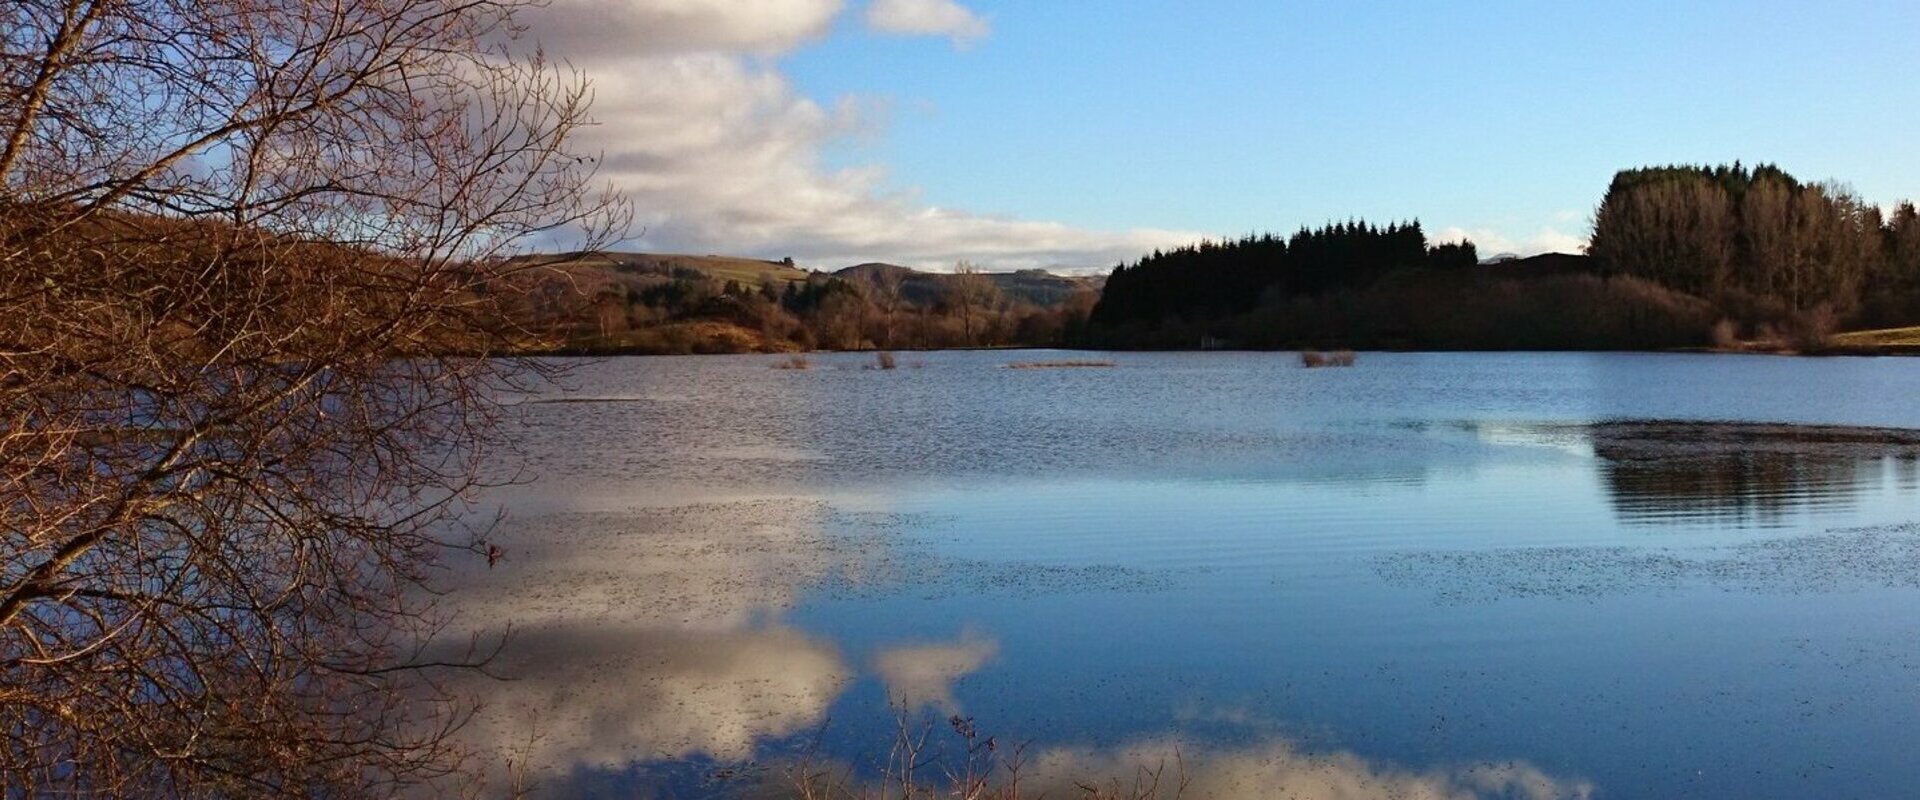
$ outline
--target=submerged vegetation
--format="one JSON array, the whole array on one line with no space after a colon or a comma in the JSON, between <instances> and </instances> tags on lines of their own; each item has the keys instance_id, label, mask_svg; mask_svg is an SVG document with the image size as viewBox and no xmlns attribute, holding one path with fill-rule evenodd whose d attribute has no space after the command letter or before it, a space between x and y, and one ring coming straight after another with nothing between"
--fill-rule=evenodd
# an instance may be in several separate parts
<instances>
[{"instance_id":1,"label":"submerged vegetation","mask_svg":"<svg viewBox=\"0 0 1920 800\"><path fill-rule=\"evenodd\" d=\"M1008 363L1007 367L1011 369L1042 369L1065 368L1106 368L1116 366L1116 362L1109 360L1053 360L1051 361L1019 362Z\"/></svg>"},{"instance_id":2,"label":"submerged vegetation","mask_svg":"<svg viewBox=\"0 0 1920 800\"><path fill-rule=\"evenodd\" d=\"M1308 368L1333 367L1352 367L1356 361L1355 353L1346 350L1324 353L1313 350L1301 351L1301 358L1302 366Z\"/></svg>"}]
</instances>

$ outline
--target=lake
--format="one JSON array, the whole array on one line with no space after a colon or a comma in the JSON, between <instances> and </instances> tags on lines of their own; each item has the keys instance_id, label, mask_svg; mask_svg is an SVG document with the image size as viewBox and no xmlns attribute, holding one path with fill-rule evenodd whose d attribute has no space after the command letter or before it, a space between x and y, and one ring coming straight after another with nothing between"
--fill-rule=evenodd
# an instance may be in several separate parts
<instances>
[{"instance_id":1,"label":"lake","mask_svg":"<svg viewBox=\"0 0 1920 800\"><path fill-rule=\"evenodd\" d=\"M512 407L507 429L527 479L490 497L510 515L497 534L504 560L454 575L461 626L514 632L469 735L507 752L549 796L726 796L789 783L802 762L878 776L903 724L959 765L967 741L945 720L962 716L1003 762L1020 746L1024 786L1073 797L1073 780L1131 789L1144 768L1186 781L1184 796L1822 797L1907 795L1920 776L1920 433L1920 369L1920 360L1669 354L1361 354L1354 368L1305 369L1288 353L1111 353L1112 368L1007 369L1014 362L1090 356L1029 351L904 353L893 371L862 354L814 355L811 370L775 369L772 355L576 361L567 385Z\"/></svg>"}]
</instances>

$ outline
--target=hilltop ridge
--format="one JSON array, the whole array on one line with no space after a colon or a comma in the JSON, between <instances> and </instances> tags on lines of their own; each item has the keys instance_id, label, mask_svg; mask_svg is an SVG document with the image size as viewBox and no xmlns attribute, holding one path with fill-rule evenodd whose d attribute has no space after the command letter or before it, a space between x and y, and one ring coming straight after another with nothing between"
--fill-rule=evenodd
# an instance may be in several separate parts
<instances>
[{"instance_id":1,"label":"hilltop ridge","mask_svg":"<svg viewBox=\"0 0 1920 800\"><path fill-rule=\"evenodd\" d=\"M540 264L523 277L523 325L533 336L526 348L532 351L614 353L769 352L814 349L915 348L1066 344L1078 336L1105 278L1068 276L1035 269L1006 272L940 273L880 262L861 263L832 271L806 268L793 262L714 255L597 251L521 257L524 262Z\"/></svg>"}]
</instances>

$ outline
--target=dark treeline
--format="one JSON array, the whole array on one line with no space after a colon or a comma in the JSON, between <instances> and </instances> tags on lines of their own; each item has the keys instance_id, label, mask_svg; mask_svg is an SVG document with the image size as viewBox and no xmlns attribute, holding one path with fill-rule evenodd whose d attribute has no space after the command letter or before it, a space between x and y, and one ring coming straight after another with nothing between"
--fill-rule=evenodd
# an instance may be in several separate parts
<instances>
[{"instance_id":1,"label":"dark treeline","mask_svg":"<svg viewBox=\"0 0 1920 800\"><path fill-rule=\"evenodd\" d=\"M1920 226L1912 203L1902 203L1889 216L1837 183L1808 184L1769 164L1749 169L1736 163L1731 166L1673 166L1622 171L1615 177L1597 212L1590 251L1598 268L1609 273L1638 276L1712 301L1727 321L1749 329L1785 325L1816 336L1835 325L1878 327L1920 322Z\"/></svg>"},{"instance_id":2,"label":"dark treeline","mask_svg":"<svg viewBox=\"0 0 1920 800\"><path fill-rule=\"evenodd\" d=\"M1207 241L1168 252L1157 251L1132 265L1117 266L1110 276L1092 322L1106 328L1167 320L1209 320L1245 314L1276 297L1364 287L1392 272L1412 268L1460 266L1476 263L1471 243L1429 248L1418 222L1390 224L1383 229L1357 220L1312 230L1302 229L1286 240L1269 233L1226 242Z\"/></svg>"},{"instance_id":3,"label":"dark treeline","mask_svg":"<svg viewBox=\"0 0 1920 800\"><path fill-rule=\"evenodd\" d=\"M1738 340L1759 340L1785 347L1818 347L1836 327L1882 327L1920 323L1920 221L1910 203L1885 214L1836 184L1805 184L1774 166L1735 166L1630 169L1617 174L1597 213L1590 256L1557 255L1482 266L1472 243L1429 245L1417 222L1380 227L1357 221L1304 230L1284 240L1271 234L1159 252L1115 269L1091 318L1091 344L1109 347L1320 347L1470 349L1636 349L1731 344Z\"/></svg>"}]
</instances>

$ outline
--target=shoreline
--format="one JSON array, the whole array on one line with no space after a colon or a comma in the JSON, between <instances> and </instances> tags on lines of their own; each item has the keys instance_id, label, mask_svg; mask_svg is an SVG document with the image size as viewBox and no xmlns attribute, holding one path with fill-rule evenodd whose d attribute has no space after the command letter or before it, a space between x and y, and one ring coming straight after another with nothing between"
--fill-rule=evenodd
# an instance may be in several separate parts
<instances>
[{"instance_id":1,"label":"shoreline","mask_svg":"<svg viewBox=\"0 0 1920 800\"><path fill-rule=\"evenodd\" d=\"M645 349L573 347L517 349L493 355L502 358L597 358L658 356L665 357L731 355L783 356L821 354L839 354L1051 351L1081 353L1296 353L1327 348L1107 348L1084 346L1043 345L990 346L921 348L914 347L759 351L755 350L731 350L707 352L663 352ZM1754 346L1729 348L1719 347L1691 347L1644 349L1520 348L1345 348L1357 353L1674 353L1728 355L1761 355L1816 358L1839 357L1920 357L1920 344L1862 345L1840 344L1805 350L1783 347Z\"/></svg>"}]
</instances>

